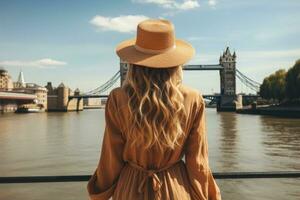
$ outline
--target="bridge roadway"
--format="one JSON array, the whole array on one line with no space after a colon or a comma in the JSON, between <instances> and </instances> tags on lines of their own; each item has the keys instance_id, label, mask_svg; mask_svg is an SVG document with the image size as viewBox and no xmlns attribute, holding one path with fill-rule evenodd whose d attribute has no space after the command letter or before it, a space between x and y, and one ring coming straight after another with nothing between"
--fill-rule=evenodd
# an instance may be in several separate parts
<instances>
[{"instance_id":1,"label":"bridge roadway","mask_svg":"<svg viewBox=\"0 0 300 200\"><path fill-rule=\"evenodd\" d=\"M183 66L183 70L219 70L223 69L223 66L217 64L214 64L210 65L185 65Z\"/></svg>"}]
</instances>

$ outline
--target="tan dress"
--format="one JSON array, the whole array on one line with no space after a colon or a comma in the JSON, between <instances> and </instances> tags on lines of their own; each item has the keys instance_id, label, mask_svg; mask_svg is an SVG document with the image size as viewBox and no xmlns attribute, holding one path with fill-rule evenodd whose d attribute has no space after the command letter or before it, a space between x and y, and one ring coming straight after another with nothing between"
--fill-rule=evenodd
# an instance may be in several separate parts
<instances>
[{"instance_id":1,"label":"tan dress","mask_svg":"<svg viewBox=\"0 0 300 200\"><path fill-rule=\"evenodd\" d=\"M180 88L185 98L184 104L188 114L187 124L184 128L186 135L180 141L181 146L174 150L167 149L161 153L155 148L148 150L141 148L130 147L126 140L125 134L128 126L128 112L127 104L128 98L123 89L119 87L112 90L108 98L105 110L105 118L106 122L100 160L96 169L89 181L87 187L90 199L95 200L107 200L111 197L115 200L187 200L221 200L221 196L220 191L212 175L208 162L208 146L205 128L205 105L202 97L197 90L182 85Z\"/></svg>"}]
</instances>

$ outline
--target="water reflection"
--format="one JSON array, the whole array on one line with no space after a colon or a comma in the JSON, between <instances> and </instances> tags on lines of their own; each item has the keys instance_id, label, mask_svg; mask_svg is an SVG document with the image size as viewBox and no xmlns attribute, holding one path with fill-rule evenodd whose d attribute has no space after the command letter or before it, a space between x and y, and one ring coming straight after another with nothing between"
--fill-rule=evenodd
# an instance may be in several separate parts
<instances>
[{"instance_id":1,"label":"water reflection","mask_svg":"<svg viewBox=\"0 0 300 200\"><path fill-rule=\"evenodd\" d=\"M221 168L225 171L232 171L232 169L236 168L237 164L237 154L238 154L237 150L237 146L236 142L237 138L237 118L236 120L237 115L232 113L226 113L218 113L219 119L220 139L220 158L219 162L221 163Z\"/></svg>"}]
</instances>

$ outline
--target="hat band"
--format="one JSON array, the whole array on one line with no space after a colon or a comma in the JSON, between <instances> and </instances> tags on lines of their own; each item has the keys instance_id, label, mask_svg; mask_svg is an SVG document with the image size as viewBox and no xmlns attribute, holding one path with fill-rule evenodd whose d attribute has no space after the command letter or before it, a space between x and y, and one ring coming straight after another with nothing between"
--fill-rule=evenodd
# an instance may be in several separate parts
<instances>
[{"instance_id":1,"label":"hat band","mask_svg":"<svg viewBox=\"0 0 300 200\"><path fill-rule=\"evenodd\" d=\"M176 48L176 47L175 43L173 46L163 49L154 50L152 49L148 49L141 47L136 44L134 46L136 50L137 50L144 53L151 54L155 54L164 53L168 51Z\"/></svg>"}]
</instances>

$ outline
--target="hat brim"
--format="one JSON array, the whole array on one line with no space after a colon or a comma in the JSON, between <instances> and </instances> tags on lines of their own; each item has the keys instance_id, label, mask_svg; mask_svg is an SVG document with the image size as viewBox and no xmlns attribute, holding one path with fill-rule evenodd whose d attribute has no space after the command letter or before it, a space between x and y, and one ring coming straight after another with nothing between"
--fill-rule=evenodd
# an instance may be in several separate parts
<instances>
[{"instance_id":1,"label":"hat brim","mask_svg":"<svg viewBox=\"0 0 300 200\"><path fill-rule=\"evenodd\" d=\"M195 52L194 48L188 43L182 40L178 39L175 40L176 47L163 53L155 54L145 53L137 50L134 45L136 40L135 38L127 40L122 42L117 46L116 51L117 54L122 60L132 64L140 65L155 68L164 68L173 67L185 64L187 62L194 56Z\"/></svg>"}]
</instances>

